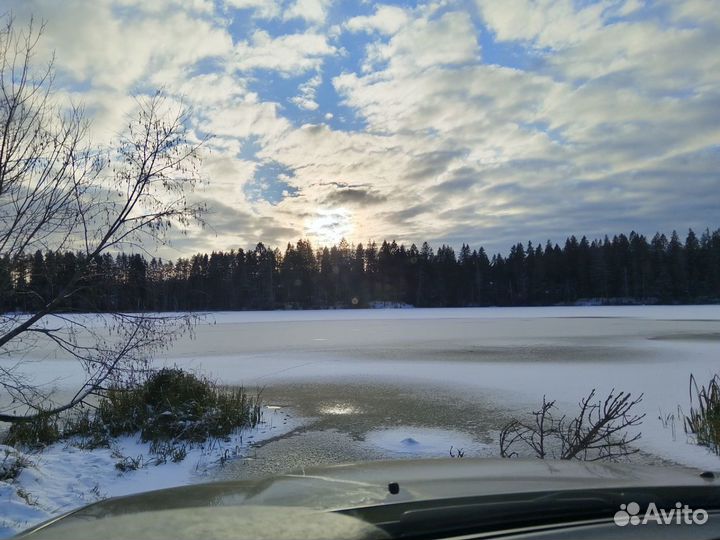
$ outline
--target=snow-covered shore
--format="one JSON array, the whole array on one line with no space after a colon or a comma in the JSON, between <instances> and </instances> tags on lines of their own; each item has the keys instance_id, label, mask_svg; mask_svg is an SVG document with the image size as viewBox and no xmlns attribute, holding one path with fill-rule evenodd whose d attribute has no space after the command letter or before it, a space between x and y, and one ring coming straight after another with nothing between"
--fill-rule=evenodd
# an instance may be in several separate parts
<instances>
[{"instance_id":1,"label":"snow-covered shore","mask_svg":"<svg viewBox=\"0 0 720 540\"><path fill-rule=\"evenodd\" d=\"M138 437L121 437L114 440L111 448L81 449L69 442L56 443L40 451L23 453L0 444L0 465L9 452L7 462L20 458L27 463L13 482L0 482L0 538L8 537L52 517L105 498L208 481L216 469L223 466L224 460L233 460L252 455L253 445L287 433L299 425L300 421L291 417L284 410L264 407L263 420L256 428L242 430L225 440L216 440L200 445L188 446L186 458L176 464L170 460L157 465L157 457L151 454L149 443L141 443ZM125 458L136 461L140 468L121 472L115 465Z\"/></svg>"}]
</instances>

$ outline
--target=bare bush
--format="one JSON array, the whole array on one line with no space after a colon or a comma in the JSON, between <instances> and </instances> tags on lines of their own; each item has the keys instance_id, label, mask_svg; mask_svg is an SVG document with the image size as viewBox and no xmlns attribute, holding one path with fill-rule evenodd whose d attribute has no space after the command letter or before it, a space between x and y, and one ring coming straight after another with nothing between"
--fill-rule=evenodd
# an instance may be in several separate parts
<instances>
[{"instance_id":1,"label":"bare bush","mask_svg":"<svg viewBox=\"0 0 720 540\"><path fill-rule=\"evenodd\" d=\"M503 427L500 434L500 451L502 457L519 457L518 448L522 448L540 459L550 458L567 460L574 459L587 461L608 460L617 460L631 455L639 451L631 445L641 437L640 433L629 435L627 430L641 424L645 414L635 415L633 409L642 399L642 394L635 399L628 393L611 391L605 399L597 399L594 388L590 394L579 402L579 411L575 417L569 417L563 413L558 419L556 402L547 400L544 395L541 407L532 413L532 423L515 419Z\"/></svg>"}]
</instances>

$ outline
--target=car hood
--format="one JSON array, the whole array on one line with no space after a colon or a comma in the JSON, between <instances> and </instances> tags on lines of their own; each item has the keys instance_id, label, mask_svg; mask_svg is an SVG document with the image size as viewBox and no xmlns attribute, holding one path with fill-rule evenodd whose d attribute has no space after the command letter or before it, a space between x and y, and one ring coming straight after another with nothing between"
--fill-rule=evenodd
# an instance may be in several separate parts
<instances>
[{"instance_id":1,"label":"car hood","mask_svg":"<svg viewBox=\"0 0 720 540\"><path fill-rule=\"evenodd\" d=\"M84 529L107 536L108 527L114 528L113 538L130 537L162 537L164 531L174 538L191 537L243 537L240 530L252 537L262 537L263 530L271 538L283 538L283 523L293 527L289 537L323 538L321 531L352 538L381 538L381 531L348 516L326 512L332 510L454 498L492 496L554 491L567 492L571 490L682 487L692 488L718 486L717 475L703 474L693 469L568 461L501 459L462 459L374 462L304 469L260 480L209 483L155 491L105 500L72 512L24 533L33 537L93 537L83 534ZM304 534L296 528L302 523L318 525L318 520L323 523ZM225 536L222 532L226 526L231 534ZM318 518L299 517L311 514ZM153 533L147 532L152 523Z\"/></svg>"}]
</instances>

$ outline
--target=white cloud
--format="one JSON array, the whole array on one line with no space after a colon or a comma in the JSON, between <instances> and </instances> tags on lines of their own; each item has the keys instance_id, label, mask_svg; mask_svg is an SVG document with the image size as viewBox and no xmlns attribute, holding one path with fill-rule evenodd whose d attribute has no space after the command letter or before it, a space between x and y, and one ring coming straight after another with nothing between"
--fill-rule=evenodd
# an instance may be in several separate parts
<instances>
[{"instance_id":1,"label":"white cloud","mask_svg":"<svg viewBox=\"0 0 720 540\"><path fill-rule=\"evenodd\" d=\"M317 88L322 82L322 76L318 73L307 81L299 86L300 95L293 97L290 101L300 108L311 111L319 109L319 104L315 101Z\"/></svg>"},{"instance_id":2,"label":"white cloud","mask_svg":"<svg viewBox=\"0 0 720 540\"><path fill-rule=\"evenodd\" d=\"M357 16L350 19L343 26L351 32L365 32L369 33L376 32L387 35L395 34L408 20L408 15L405 9L395 6L381 5L376 7L375 14L368 16Z\"/></svg>"},{"instance_id":3,"label":"white cloud","mask_svg":"<svg viewBox=\"0 0 720 540\"><path fill-rule=\"evenodd\" d=\"M68 0L61 3L45 0L36 0L31 2L16 2L11 8L21 21L33 14L47 20L41 53L48 54L54 50L59 52L56 64L57 70L79 82L91 82L94 86L123 91L159 70L179 72L202 59L225 54L232 46L230 35L212 20L197 13L174 9L171 2L159 4L151 11L115 10L109 1L88 4L79 0Z\"/></svg>"},{"instance_id":4,"label":"white cloud","mask_svg":"<svg viewBox=\"0 0 720 540\"><path fill-rule=\"evenodd\" d=\"M682 2L666 2L671 9L670 14L674 20L681 22L688 22L694 25L708 25L717 27L720 23L720 12L714 2L705 0L685 0Z\"/></svg>"},{"instance_id":5,"label":"white cloud","mask_svg":"<svg viewBox=\"0 0 720 540\"><path fill-rule=\"evenodd\" d=\"M708 3L700 1L669 3L667 13L668 19L678 21L677 25L669 25L661 18L650 15L643 18L623 19L637 14L644 6L637 0L605 0L597 3L580 5L570 0L555 1L545 0L509 0L503 3L486 0L476 0L483 18L499 40L526 42L532 46L552 49L544 57L556 77L579 80L606 77L611 74L622 74L625 86L657 92L677 92L697 84L700 79L711 79L720 65L715 51L720 42L720 12L710 9Z\"/></svg>"},{"instance_id":6,"label":"white cloud","mask_svg":"<svg viewBox=\"0 0 720 540\"><path fill-rule=\"evenodd\" d=\"M462 12L448 12L437 19L417 18L392 37L388 43L377 42L368 48L367 70L377 63L390 62L395 70L409 71L449 64L460 64L477 60L480 50L475 34L475 30L469 14Z\"/></svg>"},{"instance_id":7,"label":"white cloud","mask_svg":"<svg viewBox=\"0 0 720 540\"><path fill-rule=\"evenodd\" d=\"M286 132L290 126L289 121L278 114L278 105L270 102L257 103L246 100L227 104L223 108L214 107L205 113L205 127L207 131L216 135L244 139L251 136L255 136L260 138L261 143Z\"/></svg>"},{"instance_id":8,"label":"white cloud","mask_svg":"<svg viewBox=\"0 0 720 540\"><path fill-rule=\"evenodd\" d=\"M392 157L398 172L394 185L411 185L416 206L405 211L389 203L386 220L401 225L407 235L431 218L439 235L464 234L475 225L494 230L500 219L511 227L524 227L515 216L531 219L550 232L601 231L609 219L637 224L622 215L627 213L661 228L666 221L661 205L656 190L671 191L677 200L683 191L655 178L648 172L711 147L720 137L717 109L720 61L713 53L720 35L712 32L713 24L700 17L693 20L686 9L681 14L683 25L669 28L650 18L620 20L627 14L637 15L638 5L620 2L576 10L574 4L557 2L544 11L542 2L491 3L491 16L484 16L499 38L521 42L530 48L549 47L538 64L524 70L477 64L467 52L463 62L445 62L449 55L425 56L424 44L438 41L422 39L420 30L433 23L424 18L411 22L387 43L376 41L369 48L365 75L348 72L334 78L332 82L347 104L367 120L369 129L396 143L409 161ZM564 205L565 218L550 217L569 197L574 206ZM612 189L617 215L604 202L610 196L605 189ZM479 204L467 205L467 195L474 194ZM399 134L406 134L414 143L398 139Z\"/></svg>"},{"instance_id":9,"label":"white cloud","mask_svg":"<svg viewBox=\"0 0 720 540\"><path fill-rule=\"evenodd\" d=\"M239 9L253 9L253 16L262 19L272 19L280 16L281 10L281 6L279 0L225 0L225 3L229 6Z\"/></svg>"},{"instance_id":10,"label":"white cloud","mask_svg":"<svg viewBox=\"0 0 720 540\"><path fill-rule=\"evenodd\" d=\"M312 24L322 24L326 21L327 12L332 3L332 0L296 0L283 14L283 18L286 20L296 19L300 18Z\"/></svg>"},{"instance_id":11,"label":"white cloud","mask_svg":"<svg viewBox=\"0 0 720 540\"><path fill-rule=\"evenodd\" d=\"M234 53L235 65L239 70L265 69L275 70L285 74L299 74L320 67L324 57L336 53L337 49L329 44L325 36L315 33L293 34L273 38L265 30L256 30L252 35L250 40L236 44Z\"/></svg>"},{"instance_id":12,"label":"white cloud","mask_svg":"<svg viewBox=\"0 0 720 540\"><path fill-rule=\"evenodd\" d=\"M478 7L486 23L496 34L500 41L521 40L534 42L541 47L556 47L568 45L583 39L587 33L598 29L602 25L604 12L610 5L618 3L605 0L578 8L573 0L505 0L501 2L490 0L477 0Z\"/></svg>"},{"instance_id":13,"label":"white cloud","mask_svg":"<svg viewBox=\"0 0 720 540\"><path fill-rule=\"evenodd\" d=\"M188 77L173 86L173 90L197 106L220 105L226 105L240 99L247 101L255 101L255 96L247 90L247 81L227 73L212 72Z\"/></svg>"},{"instance_id":14,"label":"white cloud","mask_svg":"<svg viewBox=\"0 0 720 540\"><path fill-rule=\"evenodd\" d=\"M125 8L130 7L134 9L138 9L148 13L158 13L165 12L170 9L176 9L180 8L189 11L200 13L211 13L214 9L214 4L213 0L156 0L152 2L148 2L145 0L115 0L114 4Z\"/></svg>"}]
</instances>

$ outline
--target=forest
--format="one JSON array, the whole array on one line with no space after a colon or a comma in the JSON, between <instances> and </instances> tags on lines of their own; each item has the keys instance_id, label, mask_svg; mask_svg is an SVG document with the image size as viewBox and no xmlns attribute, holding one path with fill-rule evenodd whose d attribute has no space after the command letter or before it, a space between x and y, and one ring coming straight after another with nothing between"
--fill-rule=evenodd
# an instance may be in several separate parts
<instances>
[{"instance_id":1,"label":"forest","mask_svg":"<svg viewBox=\"0 0 720 540\"><path fill-rule=\"evenodd\" d=\"M204 253L172 261L135 254L104 254L91 260L92 272L78 284L62 309L68 311L173 311L290 309L366 307L385 302L423 307L484 306L533 306L584 303L612 304L709 303L720 302L720 229L696 235L691 229L683 242L677 233L655 235L650 239L634 232L596 239L568 237L563 244L513 244L508 253L489 256L485 249L463 245L458 252L446 244L434 249L424 242L420 247L389 242L349 245L345 240L332 247L314 248L307 239L288 244L284 252L258 244L254 249ZM66 283L82 260L81 253L38 252L0 261L1 309L5 312L35 310L58 293L59 284Z\"/></svg>"}]
</instances>

